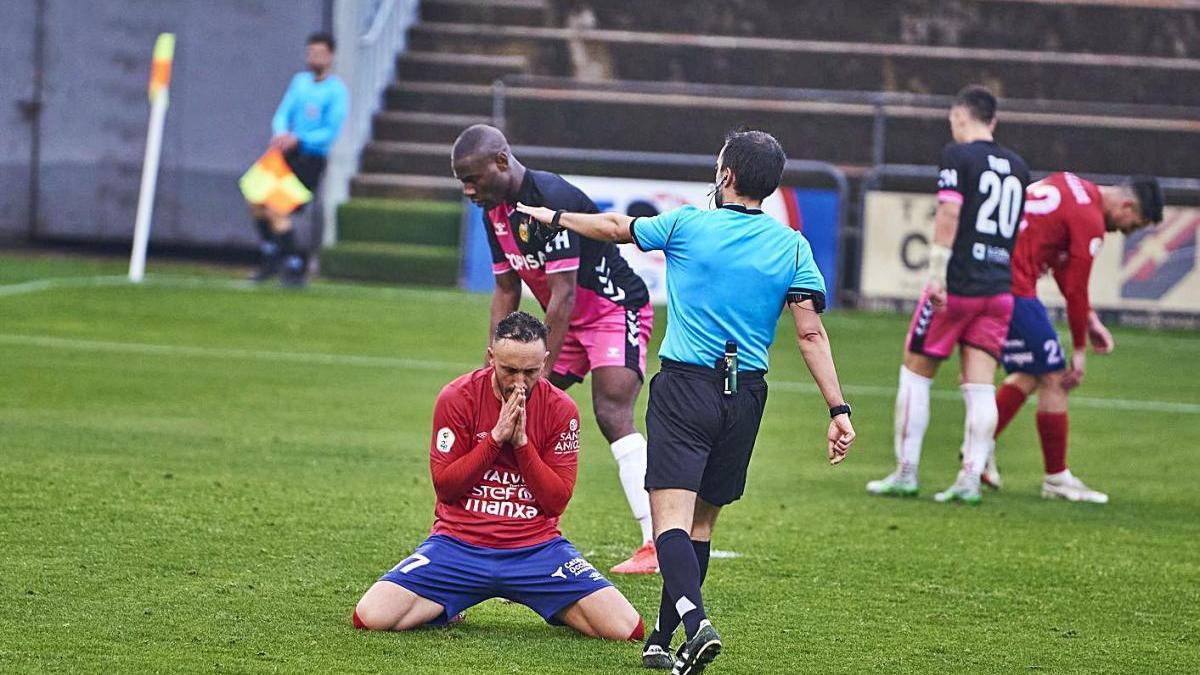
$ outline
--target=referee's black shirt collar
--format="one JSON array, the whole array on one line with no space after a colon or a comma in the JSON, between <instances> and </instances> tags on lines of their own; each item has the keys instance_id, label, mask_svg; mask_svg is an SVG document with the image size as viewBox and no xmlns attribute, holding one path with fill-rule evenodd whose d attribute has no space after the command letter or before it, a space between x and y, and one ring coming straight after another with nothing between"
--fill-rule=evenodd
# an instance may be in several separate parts
<instances>
[{"instance_id":1,"label":"referee's black shirt collar","mask_svg":"<svg viewBox=\"0 0 1200 675\"><path fill-rule=\"evenodd\" d=\"M729 209L741 213L751 215L756 215L764 213L761 209L754 209L748 208L741 204L733 203L727 203L729 204L724 204L719 208Z\"/></svg>"}]
</instances>

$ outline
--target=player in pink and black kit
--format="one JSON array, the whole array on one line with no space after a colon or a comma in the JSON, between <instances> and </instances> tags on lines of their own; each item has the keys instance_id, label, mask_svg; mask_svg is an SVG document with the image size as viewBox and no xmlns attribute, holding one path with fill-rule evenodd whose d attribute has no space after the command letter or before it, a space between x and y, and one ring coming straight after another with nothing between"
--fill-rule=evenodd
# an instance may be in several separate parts
<instances>
[{"instance_id":1,"label":"player in pink and black kit","mask_svg":"<svg viewBox=\"0 0 1200 675\"><path fill-rule=\"evenodd\" d=\"M491 326L520 305L522 282L529 287L543 308L549 331L549 358L545 376L558 388L567 389L591 373L594 411L598 425L611 447L626 498L641 529L640 545L631 558L611 568L615 573L655 573L658 569L647 493L644 488L646 468L646 440L633 424L633 408L642 385L653 315L647 288L611 243L584 238L570 231L554 232L515 212L516 202L571 212L595 213L599 210L585 194L558 175L526 168L514 157L503 134L492 126L476 125L464 130L455 143L452 153L453 173L462 182L464 195L485 209L484 225L492 252L496 285L491 311Z\"/></svg>"},{"instance_id":2,"label":"player in pink and black kit","mask_svg":"<svg viewBox=\"0 0 1200 675\"><path fill-rule=\"evenodd\" d=\"M971 85L960 92L950 110L949 119L954 143L944 149L940 166L934 234L930 249L929 279L910 326L895 408L895 451L898 468L889 476L866 484L870 494L910 496L918 492L918 465L924 433L928 425L930 384L941 362L950 356L955 346L961 346L961 390L966 406L962 469L950 488L934 496L937 501L981 502L980 476L992 452L997 418L994 379L1013 306L1010 263L1030 172L1021 156L993 141L997 100L986 88Z\"/></svg>"},{"instance_id":3,"label":"player in pink and black kit","mask_svg":"<svg viewBox=\"0 0 1200 675\"><path fill-rule=\"evenodd\" d=\"M467 608L495 596L529 606L549 623L567 625L589 636L618 640L640 640L645 627L635 608L559 533L559 520L573 493L579 448L579 414L571 398L541 377L548 356L545 325L527 313L515 312L500 321L488 353L489 366L459 377L441 391L434 410L430 463L436 497L435 520L430 536L409 556L378 580L358 602L352 617L356 628L400 631L426 625L445 625Z\"/></svg>"},{"instance_id":4,"label":"player in pink and black kit","mask_svg":"<svg viewBox=\"0 0 1200 675\"><path fill-rule=\"evenodd\" d=\"M1036 424L1041 443L1045 470L1042 497L1106 504L1108 495L1089 488L1067 469L1068 394L1084 377L1088 339L1097 353L1106 354L1115 346L1112 336L1089 305L1088 285L1093 264L1107 232L1129 233L1162 221L1163 195L1156 178L1137 177L1115 186L1098 186L1069 173L1056 173L1028 187L1023 221L1013 260L1013 292L1015 305L1001 361L1009 374L996 396L999 415L996 436L1000 434L1033 391L1038 391ZM1072 342L1070 366L1046 310L1036 293L1038 278L1050 271L1065 299ZM993 486L999 488L999 476L993 466L985 475Z\"/></svg>"}]
</instances>

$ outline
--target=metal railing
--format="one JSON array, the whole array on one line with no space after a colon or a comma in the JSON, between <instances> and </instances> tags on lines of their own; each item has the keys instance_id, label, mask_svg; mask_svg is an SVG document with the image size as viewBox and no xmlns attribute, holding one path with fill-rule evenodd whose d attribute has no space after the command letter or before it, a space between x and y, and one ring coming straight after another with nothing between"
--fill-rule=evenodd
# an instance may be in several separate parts
<instances>
[{"instance_id":1,"label":"metal railing","mask_svg":"<svg viewBox=\"0 0 1200 675\"><path fill-rule=\"evenodd\" d=\"M734 101L739 109L785 111L813 108L872 117L871 166L853 175L861 179L857 198L851 203L846 169L827 162L789 159L787 170L829 176L839 192L839 242L838 287L851 303L859 286L854 275L861 265L866 195L886 178L923 179L931 184L938 170L934 166L885 163L886 127L890 118L943 117L953 97L919 94L640 81L582 82L571 78L517 74L495 81L492 88L492 122L503 130L509 113L509 100L521 98L609 98L615 93L653 98L661 105L702 106ZM1067 124L1200 132L1200 110L1191 107L1114 103L1005 99L1005 118L1031 124L1058 125ZM554 150L547 158L553 158L712 168L712 158L704 155L607 150L529 148L525 151ZM1200 195L1200 178L1159 178L1167 194ZM1119 182L1124 176L1081 173L1081 177L1101 184ZM1033 176L1040 179L1050 172L1034 171Z\"/></svg>"},{"instance_id":2,"label":"metal railing","mask_svg":"<svg viewBox=\"0 0 1200 675\"><path fill-rule=\"evenodd\" d=\"M493 122L503 129L510 99L536 98L590 100L608 100L618 91L627 102L637 98L648 104L693 108L721 108L751 111L789 113L822 112L872 118L871 165L884 164L888 122L893 119L942 119L953 101L952 96L891 92L881 92L626 80L583 82L567 77L514 74L493 82ZM1035 125L1135 129L1182 133L1200 133L1200 108L1184 106L1022 99L1006 99L1004 103L1004 121Z\"/></svg>"},{"instance_id":3,"label":"metal railing","mask_svg":"<svg viewBox=\"0 0 1200 675\"><path fill-rule=\"evenodd\" d=\"M345 82L350 94L349 112L337 142L331 152L321 195L324 228L323 245L336 243L336 207L348 198L350 181L358 169L359 157L372 132L372 116L381 108L383 91L393 78L397 54L407 49L407 30L417 20L418 0L336 0L333 13L334 35L340 46L334 70Z\"/></svg>"}]
</instances>

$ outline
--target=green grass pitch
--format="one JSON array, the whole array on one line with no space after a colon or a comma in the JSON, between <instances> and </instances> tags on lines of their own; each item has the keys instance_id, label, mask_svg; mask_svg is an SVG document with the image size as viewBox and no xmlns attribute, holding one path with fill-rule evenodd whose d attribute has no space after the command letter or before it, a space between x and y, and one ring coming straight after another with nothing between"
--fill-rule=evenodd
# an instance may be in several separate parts
<instances>
[{"instance_id":1,"label":"green grass pitch","mask_svg":"<svg viewBox=\"0 0 1200 675\"><path fill-rule=\"evenodd\" d=\"M353 632L349 612L364 590L427 535L434 506L426 462L432 401L441 385L483 359L488 298L464 293L316 284L304 293L245 288L228 271L156 266L142 288L119 282L123 266L114 262L0 256L0 672L162 672L639 673L639 645L593 641L544 624L523 606L489 602L471 610L464 626L399 634ZM976 508L936 505L929 496L953 480L963 418L952 362L938 378L918 500L869 499L862 485L892 468L892 397L905 321L901 316L833 311L825 318L860 437L844 465L832 469L823 460L827 416L783 321L772 355L771 392L745 498L721 516L714 547L742 555L713 561L705 593L710 614L725 638L725 651L710 673L1000 672L1199 672L1200 663L1200 336L1116 329L1117 353L1094 358L1071 417L1071 467L1088 483L1113 495L1107 507L1043 501L1038 495L1041 467L1030 409L1019 416L997 450L1007 487ZM566 535L603 571L631 552L636 538L608 448L594 425L587 386L572 391L585 415L579 484L563 522ZM657 608L658 578L613 578L650 623ZM656 346L667 321L660 308L654 333Z\"/></svg>"}]
</instances>

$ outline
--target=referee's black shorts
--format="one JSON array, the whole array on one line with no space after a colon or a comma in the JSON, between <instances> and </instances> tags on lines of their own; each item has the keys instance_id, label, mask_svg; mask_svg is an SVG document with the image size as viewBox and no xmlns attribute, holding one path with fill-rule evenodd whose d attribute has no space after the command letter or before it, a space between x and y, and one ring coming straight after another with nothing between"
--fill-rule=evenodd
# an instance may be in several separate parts
<instances>
[{"instance_id":1,"label":"referee's black shorts","mask_svg":"<svg viewBox=\"0 0 1200 675\"><path fill-rule=\"evenodd\" d=\"M299 180L309 191L316 193L322 176L327 164L327 158L319 155L304 153L298 144L284 154L285 161ZM296 208L293 213L298 214L304 211L309 203L305 203Z\"/></svg>"},{"instance_id":2,"label":"referee's black shorts","mask_svg":"<svg viewBox=\"0 0 1200 675\"><path fill-rule=\"evenodd\" d=\"M661 371L651 379L646 423L648 442L645 486L646 490L678 488L697 492L701 499L714 505L723 506L739 499L744 492L748 467L767 398L767 386L763 371L739 371L738 376L738 392L727 397L723 392L723 377L716 369L664 360Z\"/></svg>"}]
</instances>

